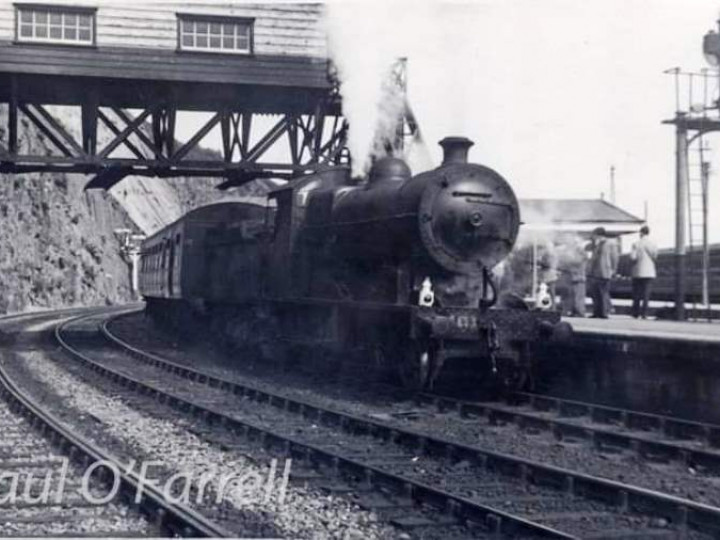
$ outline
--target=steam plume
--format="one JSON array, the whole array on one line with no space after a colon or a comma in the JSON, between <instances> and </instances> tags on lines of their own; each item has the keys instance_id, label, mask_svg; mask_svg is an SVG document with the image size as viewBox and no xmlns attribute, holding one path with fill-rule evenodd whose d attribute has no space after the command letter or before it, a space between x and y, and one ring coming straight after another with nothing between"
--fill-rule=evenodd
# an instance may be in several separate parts
<instances>
[{"instance_id":1,"label":"steam plume","mask_svg":"<svg viewBox=\"0 0 720 540\"><path fill-rule=\"evenodd\" d=\"M383 3L382 10L369 8L374 4L336 1L327 4L325 20L331 58L337 67L343 104L343 113L350 125L348 144L353 158L353 174L360 175L366 172L372 157L385 154L385 142L392 140L399 119L403 116L405 108L404 96L392 78L392 66L402 54L402 41L398 31L399 17L392 16L408 9L411 4Z\"/></svg>"}]
</instances>

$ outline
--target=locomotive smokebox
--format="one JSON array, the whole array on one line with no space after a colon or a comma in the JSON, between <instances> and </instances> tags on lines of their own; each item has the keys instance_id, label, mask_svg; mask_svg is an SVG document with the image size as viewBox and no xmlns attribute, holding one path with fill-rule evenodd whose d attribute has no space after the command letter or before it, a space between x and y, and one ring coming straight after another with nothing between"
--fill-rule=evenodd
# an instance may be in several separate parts
<instances>
[{"instance_id":1,"label":"locomotive smokebox","mask_svg":"<svg viewBox=\"0 0 720 540\"><path fill-rule=\"evenodd\" d=\"M318 193L311 196L306 213L307 233L318 239L333 238L333 256L340 260L354 260L362 268L384 268L391 264L412 267L419 279L429 275L435 282L438 276L460 275L475 279L507 257L516 242L519 226L519 206L511 186L496 171L481 165L467 162L468 152L473 142L464 137L447 137L440 142L445 152L443 165L412 177L406 164L394 158L385 158L375 161L369 180L364 186L343 187L332 193L331 206ZM449 293L440 301L449 302Z\"/></svg>"},{"instance_id":2,"label":"locomotive smokebox","mask_svg":"<svg viewBox=\"0 0 720 540\"><path fill-rule=\"evenodd\" d=\"M474 142L465 137L456 137L446 137L439 142L443 149L444 155L442 165L459 164L466 164L468 161L468 154L470 147L474 145Z\"/></svg>"}]
</instances>

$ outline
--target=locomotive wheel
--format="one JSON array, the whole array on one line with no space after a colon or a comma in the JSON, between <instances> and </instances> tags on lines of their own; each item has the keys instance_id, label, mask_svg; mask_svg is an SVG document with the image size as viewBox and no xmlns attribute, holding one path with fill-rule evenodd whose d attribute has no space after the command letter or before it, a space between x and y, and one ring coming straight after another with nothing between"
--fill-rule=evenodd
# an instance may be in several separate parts
<instances>
[{"instance_id":1,"label":"locomotive wheel","mask_svg":"<svg viewBox=\"0 0 720 540\"><path fill-rule=\"evenodd\" d=\"M416 392L425 388L427 384L430 372L431 360L431 352L428 347L423 344L413 342L408 344L400 354L398 372L402 386L411 391Z\"/></svg>"}]
</instances>

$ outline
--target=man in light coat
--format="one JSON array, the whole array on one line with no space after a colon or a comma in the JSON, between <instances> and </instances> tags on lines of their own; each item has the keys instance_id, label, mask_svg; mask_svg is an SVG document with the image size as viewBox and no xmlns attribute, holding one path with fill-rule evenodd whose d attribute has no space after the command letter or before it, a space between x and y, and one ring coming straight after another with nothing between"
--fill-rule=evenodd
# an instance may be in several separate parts
<instances>
[{"instance_id":1,"label":"man in light coat","mask_svg":"<svg viewBox=\"0 0 720 540\"><path fill-rule=\"evenodd\" d=\"M654 243L649 238L649 227L643 226L640 230L640 239L634 245L631 254L631 258L633 262L632 271L632 287L633 297L632 316L635 318L641 317L646 319L652 281L656 276L656 267L657 249Z\"/></svg>"},{"instance_id":2,"label":"man in light coat","mask_svg":"<svg viewBox=\"0 0 720 540\"><path fill-rule=\"evenodd\" d=\"M607 319L612 308L610 296L610 281L616 272L619 259L619 255L616 242L608 237L604 228L598 227L593 232L592 257L590 261L588 277L591 287L591 295L593 302L593 318L602 318Z\"/></svg>"}]
</instances>

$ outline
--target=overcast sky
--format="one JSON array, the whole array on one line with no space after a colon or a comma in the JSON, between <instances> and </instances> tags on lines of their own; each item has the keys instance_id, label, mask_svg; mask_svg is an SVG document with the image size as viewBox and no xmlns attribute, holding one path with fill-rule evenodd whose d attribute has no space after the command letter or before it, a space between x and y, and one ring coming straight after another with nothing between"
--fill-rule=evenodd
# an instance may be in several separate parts
<instances>
[{"instance_id":1,"label":"overcast sky","mask_svg":"<svg viewBox=\"0 0 720 540\"><path fill-rule=\"evenodd\" d=\"M662 72L675 66L694 72L709 67L702 53L702 36L716 27L720 12L720 0L329 0L327 23L332 52L344 67L347 77L344 100L355 136L373 131L375 100L385 66L400 55L408 58L409 97L430 151L434 167L442 156L435 142L448 135L464 135L476 141L469 158L492 167L508 179L520 197L533 198L609 198L611 165L616 167L616 204L643 219L646 200L651 229L660 246L674 246L675 192L675 129L660 122L673 117L676 109L673 77ZM713 148L710 183L710 241L720 243L720 135L705 136L706 144ZM717 72L711 72L709 88L712 99L718 98ZM699 97L702 84L694 82L695 97ZM682 106L687 109L687 96L683 95Z\"/></svg>"},{"instance_id":2,"label":"overcast sky","mask_svg":"<svg viewBox=\"0 0 720 540\"><path fill-rule=\"evenodd\" d=\"M410 101L436 161L441 155L434 142L449 134L467 136L475 141L470 158L495 168L509 180L521 197L557 198L595 198L609 191L609 166L616 166L617 205L643 218L645 200L649 201L649 223L660 245L674 244L674 129L660 122L675 115L674 80L662 71L676 66L695 71L707 66L702 53L702 36L717 25L720 0L478 0L470 2L415 1L408 3L366 0L361 2L333 1L330 31L342 52L362 68L374 65L371 60L398 54L408 56ZM716 156L711 177L711 241L720 241L720 164ZM720 148L719 135L705 138L712 147ZM710 89L717 93L715 78Z\"/></svg>"}]
</instances>

